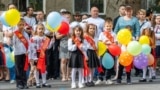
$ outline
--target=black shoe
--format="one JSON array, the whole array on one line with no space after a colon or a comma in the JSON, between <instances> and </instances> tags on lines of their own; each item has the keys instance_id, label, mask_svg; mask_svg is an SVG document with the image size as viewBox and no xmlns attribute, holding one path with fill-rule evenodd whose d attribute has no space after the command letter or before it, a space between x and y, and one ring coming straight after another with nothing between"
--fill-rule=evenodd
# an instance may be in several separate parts
<instances>
[{"instance_id":1,"label":"black shoe","mask_svg":"<svg viewBox=\"0 0 160 90\"><path fill-rule=\"evenodd\" d=\"M95 84L92 80L91 82L89 82L91 86L95 86Z\"/></svg>"},{"instance_id":2,"label":"black shoe","mask_svg":"<svg viewBox=\"0 0 160 90\"><path fill-rule=\"evenodd\" d=\"M41 86L40 85L36 85L36 88L41 88Z\"/></svg>"},{"instance_id":3,"label":"black shoe","mask_svg":"<svg viewBox=\"0 0 160 90\"><path fill-rule=\"evenodd\" d=\"M117 84L121 84L121 80L119 79L117 79Z\"/></svg>"},{"instance_id":4,"label":"black shoe","mask_svg":"<svg viewBox=\"0 0 160 90\"><path fill-rule=\"evenodd\" d=\"M151 80L150 78L149 82L153 82L152 78Z\"/></svg>"},{"instance_id":5,"label":"black shoe","mask_svg":"<svg viewBox=\"0 0 160 90\"><path fill-rule=\"evenodd\" d=\"M42 84L42 87L46 87L50 88L52 86L47 84Z\"/></svg>"},{"instance_id":6,"label":"black shoe","mask_svg":"<svg viewBox=\"0 0 160 90\"><path fill-rule=\"evenodd\" d=\"M89 87L90 85L90 83L88 82L84 84L86 85L85 86Z\"/></svg>"},{"instance_id":7,"label":"black shoe","mask_svg":"<svg viewBox=\"0 0 160 90\"><path fill-rule=\"evenodd\" d=\"M19 85L18 84L17 89L23 89L25 88L21 85Z\"/></svg>"},{"instance_id":8,"label":"black shoe","mask_svg":"<svg viewBox=\"0 0 160 90\"><path fill-rule=\"evenodd\" d=\"M147 82L147 80L145 79L140 79L139 82Z\"/></svg>"},{"instance_id":9,"label":"black shoe","mask_svg":"<svg viewBox=\"0 0 160 90\"><path fill-rule=\"evenodd\" d=\"M23 88L25 89L29 89L30 88L26 85L25 84Z\"/></svg>"},{"instance_id":10,"label":"black shoe","mask_svg":"<svg viewBox=\"0 0 160 90\"><path fill-rule=\"evenodd\" d=\"M156 79L156 76L152 76L152 79Z\"/></svg>"},{"instance_id":11,"label":"black shoe","mask_svg":"<svg viewBox=\"0 0 160 90\"><path fill-rule=\"evenodd\" d=\"M127 85L132 84L130 79L127 79L127 84L129 84Z\"/></svg>"}]
</instances>

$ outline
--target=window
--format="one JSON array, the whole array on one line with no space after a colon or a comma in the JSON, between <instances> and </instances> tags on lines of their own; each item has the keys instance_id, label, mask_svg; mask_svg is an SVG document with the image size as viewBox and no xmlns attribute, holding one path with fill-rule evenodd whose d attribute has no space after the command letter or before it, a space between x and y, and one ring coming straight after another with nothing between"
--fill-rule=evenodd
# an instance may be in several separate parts
<instances>
[{"instance_id":1,"label":"window","mask_svg":"<svg viewBox=\"0 0 160 90\"><path fill-rule=\"evenodd\" d=\"M43 10L45 12L46 11L45 8L46 0L13 0L13 3L15 3L19 10L23 12L27 10L25 9L29 6L33 7L35 11L39 10Z\"/></svg>"},{"instance_id":2,"label":"window","mask_svg":"<svg viewBox=\"0 0 160 90\"><path fill-rule=\"evenodd\" d=\"M73 8L73 12L87 13L91 12L90 11L90 8L93 6L97 6L101 15L105 14L106 6L106 0L73 0L74 2Z\"/></svg>"}]
</instances>

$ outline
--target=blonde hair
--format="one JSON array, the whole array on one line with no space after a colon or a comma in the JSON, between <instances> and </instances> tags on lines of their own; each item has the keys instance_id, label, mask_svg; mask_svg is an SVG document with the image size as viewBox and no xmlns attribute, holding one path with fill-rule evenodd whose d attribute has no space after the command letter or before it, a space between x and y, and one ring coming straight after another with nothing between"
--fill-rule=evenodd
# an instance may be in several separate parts
<instances>
[{"instance_id":1,"label":"blonde hair","mask_svg":"<svg viewBox=\"0 0 160 90\"><path fill-rule=\"evenodd\" d=\"M146 10L142 9L141 8L138 12L138 14L142 13L146 15Z\"/></svg>"}]
</instances>

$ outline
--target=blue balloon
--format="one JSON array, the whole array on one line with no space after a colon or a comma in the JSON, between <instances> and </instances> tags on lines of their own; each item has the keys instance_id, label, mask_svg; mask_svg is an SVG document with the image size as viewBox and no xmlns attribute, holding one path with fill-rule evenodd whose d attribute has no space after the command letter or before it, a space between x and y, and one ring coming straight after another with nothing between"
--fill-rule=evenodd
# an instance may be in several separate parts
<instances>
[{"instance_id":1,"label":"blue balloon","mask_svg":"<svg viewBox=\"0 0 160 90\"><path fill-rule=\"evenodd\" d=\"M50 27L54 29L55 28L59 26L61 24L62 20L62 16L57 12L53 12L49 13L49 15L47 17L47 22Z\"/></svg>"},{"instance_id":2,"label":"blue balloon","mask_svg":"<svg viewBox=\"0 0 160 90\"><path fill-rule=\"evenodd\" d=\"M4 47L5 55L6 61L6 65L8 68L12 68L15 64L12 60L10 54L11 56L11 53L10 48Z\"/></svg>"},{"instance_id":3,"label":"blue balloon","mask_svg":"<svg viewBox=\"0 0 160 90\"><path fill-rule=\"evenodd\" d=\"M3 25L8 26L10 25L6 22L5 17L5 13L7 12L3 12L1 16L0 17L0 21L1 21Z\"/></svg>"},{"instance_id":4,"label":"blue balloon","mask_svg":"<svg viewBox=\"0 0 160 90\"><path fill-rule=\"evenodd\" d=\"M102 59L102 64L106 69L110 69L113 68L114 64L114 60L112 56L108 53L105 53Z\"/></svg>"},{"instance_id":5,"label":"blue balloon","mask_svg":"<svg viewBox=\"0 0 160 90\"><path fill-rule=\"evenodd\" d=\"M142 47L142 53L146 55L149 55L151 52L151 47L147 44L143 44Z\"/></svg>"}]
</instances>

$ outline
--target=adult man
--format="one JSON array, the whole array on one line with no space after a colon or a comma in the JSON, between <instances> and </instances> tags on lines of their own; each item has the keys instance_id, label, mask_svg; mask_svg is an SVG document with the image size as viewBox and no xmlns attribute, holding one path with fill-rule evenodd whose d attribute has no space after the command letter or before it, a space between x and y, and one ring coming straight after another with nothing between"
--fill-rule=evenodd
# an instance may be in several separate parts
<instances>
[{"instance_id":1,"label":"adult man","mask_svg":"<svg viewBox=\"0 0 160 90\"><path fill-rule=\"evenodd\" d=\"M86 20L88 22L86 23L91 23L96 25L97 27L97 31L96 36L97 38L102 31L103 31L104 23L105 21L101 18L99 16L99 9L97 7L93 6L91 9L90 14L91 12L91 17Z\"/></svg>"},{"instance_id":2,"label":"adult man","mask_svg":"<svg viewBox=\"0 0 160 90\"><path fill-rule=\"evenodd\" d=\"M125 15L125 5L120 5L119 10L119 16L117 16L114 20L113 25L113 29L114 31L114 27L115 27L117 22L119 18L120 17Z\"/></svg>"}]
</instances>

